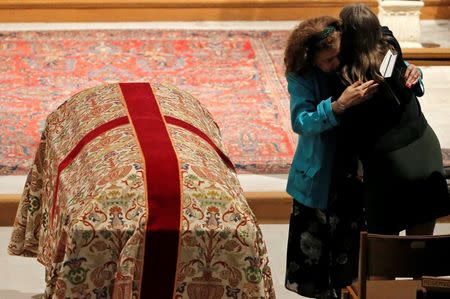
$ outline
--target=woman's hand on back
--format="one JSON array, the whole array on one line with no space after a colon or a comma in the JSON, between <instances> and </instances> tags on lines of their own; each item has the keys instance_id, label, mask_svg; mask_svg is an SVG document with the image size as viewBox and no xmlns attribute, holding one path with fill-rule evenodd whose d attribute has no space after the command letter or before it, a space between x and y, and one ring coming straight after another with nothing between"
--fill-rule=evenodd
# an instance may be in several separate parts
<instances>
[{"instance_id":1,"label":"woman's hand on back","mask_svg":"<svg viewBox=\"0 0 450 299\"><path fill-rule=\"evenodd\" d=\"M332 104L333 110L336 114L341 114L348 108L359 104L363 102L372 97L372 96L377 90L379 84L373 80L365 82L358 81L347 87L338 99Z\"/></svg>"},{"instance_id":2,"label":"woman's hand on back","mask_svg":"<svg viewBox=\"0 0 450 299\"><path fill-rule=\"evenodd\" d=\"M405 72L404 78L406 87L410 88L417 83L419 79L421 76L420 69L416 66L413 64L409 64Z\"/></svg>"}]
</instances>

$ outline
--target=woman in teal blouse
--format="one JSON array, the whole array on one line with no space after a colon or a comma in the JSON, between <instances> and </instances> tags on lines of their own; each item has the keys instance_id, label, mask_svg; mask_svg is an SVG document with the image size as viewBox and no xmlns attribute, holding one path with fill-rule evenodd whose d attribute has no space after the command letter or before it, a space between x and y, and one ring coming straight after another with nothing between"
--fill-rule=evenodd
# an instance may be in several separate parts
<instances>
[{"instance_id":1,"label":"woman in teal blouse","mask_svg":"<svg viewBox=\"0 0 450 299\"><path fill-rule=\"evenodd\" d=\"M343 110L364 101L376 90L377 84L372 80L365 83L357 82L347 88L335 102L332 98L334 82L337 78L335 72L339 66L340 34L339 20L329 17L321 17L302 22L291 34L285 54L286 75L290 97L291 124L294 132L301 135L294 157L288 179L287 192L302 204L312 208L326 208L335 146L334 134L332 129L338 125L339 117Z\"/></svg>"}]
</instances>

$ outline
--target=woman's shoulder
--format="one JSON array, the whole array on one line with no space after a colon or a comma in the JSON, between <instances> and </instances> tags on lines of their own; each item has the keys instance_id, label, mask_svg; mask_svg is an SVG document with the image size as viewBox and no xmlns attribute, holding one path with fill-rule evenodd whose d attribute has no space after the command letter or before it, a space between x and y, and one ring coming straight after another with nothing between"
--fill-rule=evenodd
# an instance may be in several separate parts
<instances>
[{"instance_id":1,"label":"woman's shoulder","mask_svg":"<svg viewBox=\"0 0 450 299\"><path fill-rule=\"evenodd\" d=\"M314 71L309 71L304 74L300 75L295 73L287 73L286 76L287 82L291 84L312 84L316 77Z\"/></svg>"},{"instance_id":2,"label":"woman's shoulder","mask_svg":"<svg viewBox=\"0 0 450 299\"><path fill-rule=\"evenodd\" d=\"M387 36L391 36L394 37L393 34L394 33L390 30L388 26L381 26L381 30L383 35Z\"/></svg>"},{"instance_id":3,"label":"woman's shoulder","mask_svg":"<svg viewBox=\"0 0 450 299\"><path fill-rule=\"evenodd\" d=\"M397 52L401 52L401 48L400 45L394 35L392 31L386 26L382 26L382 33L385 39L390 45L394 47L394 48Z\"/></svg>"}]
</instances>

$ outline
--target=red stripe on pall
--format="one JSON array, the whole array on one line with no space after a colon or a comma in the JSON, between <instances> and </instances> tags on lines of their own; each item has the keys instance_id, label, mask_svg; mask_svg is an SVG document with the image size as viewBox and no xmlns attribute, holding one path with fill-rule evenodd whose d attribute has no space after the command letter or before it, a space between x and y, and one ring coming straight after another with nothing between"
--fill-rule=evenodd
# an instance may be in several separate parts
<instances>
[{"instance_id":1,"label":"red stripe on pall","mask_svg":"<svg viewBox=\"0 0 450 299\"><path fill-rule=\"evenodd\" d=\"M53 226L53 224L57 202L57 197L59 189L60 179L60 175L63 170L68 166L69 166L85 145L100 135L116 127L129 123L128 117L124 116L110 121L104 124L103 124L86 134L71 151L63 160L59 165L56 180L53 196L52 202L51 217L51 222Z\"/></svg>"},{"instance_id":2,"label":"red stripe on pall","mask_svg":"<svg viewBox=\"0 0 450 299\"><path fill-rule=\"evenodd\" d=\"M148 199L148 216L143 269L140 298L149 298L168 299L173 297L176 275L178 254L181 201L181 190L179 163L162 115L149 83L125 83L120 85L124 99L126 103L131 122L134 127L144 157Z\"/></svg>"},{"instance_id":3,"label":"red stripe on pall","mask_svg":"<svg viewBox=\"0 0 450 299\"><path fill-rule=\"evenodd\" d=\"M221 149L202 131L196 127L182 120L169 116L165 116L166 122L183 128L197 135L203 139L212 146L217 153L228 167L235 171L235 168L233 164L227 155L225 155Z\"/></svg>"}]
</instances>

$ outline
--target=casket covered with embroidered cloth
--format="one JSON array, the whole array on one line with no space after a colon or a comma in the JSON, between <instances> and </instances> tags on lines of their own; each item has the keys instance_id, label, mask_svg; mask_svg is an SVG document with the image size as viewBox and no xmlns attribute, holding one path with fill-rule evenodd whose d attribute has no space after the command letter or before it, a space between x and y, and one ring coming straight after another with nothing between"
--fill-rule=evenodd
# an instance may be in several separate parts
<instances>
[{"instance_id":1,"label":"casket covered with embroidered cloth","mask_svg":"<svg viewBox=\"0 0 450 299\"><path fill-rule=\"evenodd\" d=\"M228 158L222 143L219 129L208 112L191 95L172 86L149 83L119 83L100 86L83 91L73 96L48 116L34 163L30 171L19 206L8 251L13 255L34 256L46 267L45 298L141 298L145 299L186 298L194 299L245 298L275 298L267 252L259 227L245 199L232 163Z\"/></svg>"}]
</instances>

